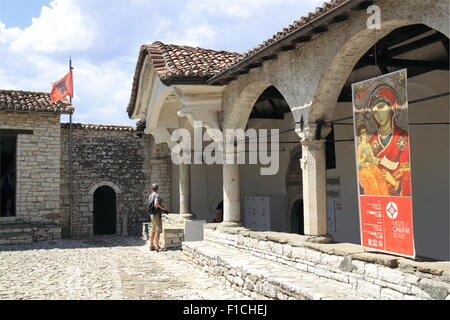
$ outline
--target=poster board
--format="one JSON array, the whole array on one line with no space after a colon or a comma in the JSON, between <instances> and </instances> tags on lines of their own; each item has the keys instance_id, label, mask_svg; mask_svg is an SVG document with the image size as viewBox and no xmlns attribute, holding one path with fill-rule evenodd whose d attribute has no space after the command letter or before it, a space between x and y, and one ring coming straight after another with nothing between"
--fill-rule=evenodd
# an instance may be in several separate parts
<instances>
[{"instance_id":1,"label":"poster board","mask_svg":"<svg viewBox=\"0 0 450 320\"><path fill-rule=\"evenodd\" d=\"M408 127L407 71L406 69L361 82L352 85L355 139L360 219L361 241L364 248L374 251L379 251L407 257L415 258L411 178L410 143Z\"/></svg>"}]
</instances>

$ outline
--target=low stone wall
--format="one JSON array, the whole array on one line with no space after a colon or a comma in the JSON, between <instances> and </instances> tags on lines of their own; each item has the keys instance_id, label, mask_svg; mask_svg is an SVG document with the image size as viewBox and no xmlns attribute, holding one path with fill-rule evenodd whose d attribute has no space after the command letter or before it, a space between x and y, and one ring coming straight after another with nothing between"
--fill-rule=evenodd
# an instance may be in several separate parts
<instances>
[{"instance_id":1,"label":"low stone wall","mask_svg":"<svg viewBox=\"0 0 450 320\"><path fill-rule=\"evenodd\" d=\"M167 249L173 248L176 249L180 249L184 240L184 225L183 227L184 220L177 214L171 214L162 216L163 224L163 232L160 237L160 246ZM151 223L143 223L142 234L142 239L150 242L150 238L152 227Z\"/></svg>"},{"instance_id":2,"label":"low stone wall","mask_svg":"<svg viewBox=\"0 0 450 320\"><path fill-rule=\"evenodd\" d=\"M56 224L41 224L19 223L14 223L10 224L0 224L0 244L23 244L35 242L42 241L56 240L61 238L61 226Z\"/></svg>"},{"instance_id":3,"label":"low stone wall","mask_svg":"<svg viewBox=\"0 0 450 320\"><path fill-rule=\"evenodd\" d=\"M315 243L316 239L293 234L269 232L254 232L244 228L228 228L218 225L205 225L205 239L241 249L254 255L310 273L320 278L353 290L357 293L377 299L443 299L450 300L450 262L421 262L384 254L368 253L360 246L352 244L338 243Z\"/></svg>"}]
</instances>

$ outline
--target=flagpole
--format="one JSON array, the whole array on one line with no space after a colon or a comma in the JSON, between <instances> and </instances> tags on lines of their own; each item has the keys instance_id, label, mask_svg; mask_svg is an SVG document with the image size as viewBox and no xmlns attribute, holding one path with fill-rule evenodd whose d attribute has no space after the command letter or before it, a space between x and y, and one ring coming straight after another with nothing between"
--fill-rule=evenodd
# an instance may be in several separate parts
<instances>
[{"instance_id":1,"label":"flagpole","mask_svg":"<svg viewBox=\"0 0 450 320\"><path fill-rule=\"evenodd\" d=\"M69 127L69 211L70 209L69 216L69 225L70 231L69 229L70 238L74 237L73 236L73 179L72 175L73 169L72 144L73 144L72 125L72 118L73 108L72 111L69 116L70 120ZM73 71L71 56L69 59L69 71L72 72L72 69ZM72 104L72 96L69 96L70 103Z\"/></svg>"}]
</instances>

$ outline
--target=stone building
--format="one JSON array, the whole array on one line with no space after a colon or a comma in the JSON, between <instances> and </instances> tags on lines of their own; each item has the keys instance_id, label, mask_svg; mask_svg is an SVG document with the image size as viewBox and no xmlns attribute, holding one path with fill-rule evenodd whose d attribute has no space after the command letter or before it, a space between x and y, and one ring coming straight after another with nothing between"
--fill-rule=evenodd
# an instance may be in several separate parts
<instances>
[{"instance_id":1,"label":"stone building","mask_svg":"<svg viewBox=\"0 0 450 320\"><path fill-rule=\"evenodd\" d=\"M73 167L72 175L73 191L73 204L72 217L70 217L69 190L69 148L70 144L69 133L69 124L62 124L61 145L61 213L63 218L62 225L63 236L83 237L98 234L109 234L136 232L136 224L145 217L145 208L142 204L144 199L144 191L148 183L144 169L144 155L146 151L145 139L142 133L131 127L78 124L73 124L73 137L72 141ZM102 215L101 209L105 210L106 220L96 218ZM126 232L122 228L127 224Z\"/></svg>"},{"instance_id":2,"label":"stone building","mask_svg":"<svg viewBox=\"0 0 450 320\"><path fill-rule=\"evenodd\" d=\"M157 144L174 145L170 135L175 129L184 128L192 131L196 121L201 121L204 129L280 129L280 171L274 176L260 176L261 165L234 164L216 165L194 164L171 165L172 211L210 221L217 206L223 201L224 222L218 226L208 226L205 231L206 242L197 245L186 243L183 249L208 271L227 275L227 279L243 290L265 291L267 296L278 297L274 286L281 287L280 296L290 287L289 282L282 286L279 279L267 279L267 287L257 289L252 281L244 287L245 278L235 276L230 266L240 264L230 257L228 266L220 265L228 256L226 247L232 246L263 257L312 273L319 278L342 282L358 292L373 292L372 297L431 297L426 291L440 290L443 298L448 297L449 266L449 113L449 3L445 0L376 0L333 0L279 32L259 46L242 55L238 54L157 42L141 46L128 111L130 118L146 121L145 133L152 135ZM408 70L408 94L410 119L415 245L419 261L448 261L429 265L408 259L366 253L360 246L360 232L351 92L351 84L405 68ZM274 210L270 205L270 228L263 233L251 228L248 203L255 200L267 203L278 203ZM381 28L368 27L375 11L381 13ZM416 273L413 282L402 281L410 276L409 272ZM251 269L251 265L238 271L244 274ZM218 258L219 248L223 250L224 257ZM421 280L432 278L430 286Z\"/></svg>"},{"instance_id":3,"label":"stone building","mask_svg":"<svg viewBox=\"0 0 450 320\"><path fill-rule=\"evenodd\" d=\"M0 243L23 242L57 239L61 237L61 230L60 223L62 219L60 200L61 131L60 118L61 114L68 114L74 111L68 101L61 101L56 104L52 104L48 93L41 93L5 90L0 90L0 138L1 152L0 159L2 191L1 196L0 227Z\"/></svg>"},{"instance_id":4,"label":"stone building","mask_svg":"<svg viewBox=\"0 0 450 320\"><path fill-rule=\"evenodd\" d=\"M60 124L60 115L72 113L74 109L67 100L52 105L48 93L41 93L6 90L0 90L1 175L2 189L1 196L0 243L28 243L34 241L57 239L63 237L85 237L103 234L137 234L141 232L142 223L148 221L145 204L150 190L151 181L160 181L161 191L166 203L170 206L170 183L165 183L170 177L170 160L167 156L167 148L155 145L152 137L143 133L140 129L124 126L72 124L72 142L70 141L70 124ZM69 173L69 149L72 143L72 177ZM72 209L70 202L70 181L72 181Z\"/></svg>"}]
</instances>

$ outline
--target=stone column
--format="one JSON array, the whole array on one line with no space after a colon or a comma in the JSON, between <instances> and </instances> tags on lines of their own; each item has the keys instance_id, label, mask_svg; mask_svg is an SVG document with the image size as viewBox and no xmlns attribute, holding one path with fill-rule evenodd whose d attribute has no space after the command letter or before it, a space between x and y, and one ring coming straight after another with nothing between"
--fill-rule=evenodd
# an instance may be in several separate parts
<instances>
[{"instance_id":1,"label":"stone column","mask_svg":"<svg viewBox=\"0 0 450 320\"><path fill-rule=\"evenodd\" d=\"M239 164L223 164L223 195L224 215L223 225L228 226L241 226L241 218L240 191L240 183Z\"/></svg>"},{"instance_id":2,"label":"stone column","mask_svg":"<svg viewBox=\"0 0 450 320\"><path fill-rule=\"evenodd\" d=\"M180 164L179 169L179 180L180 202L180 214L184 219L190 220L194 218L194 216L191 211L191 169L190 164Z\"/></svg>"},{"instance_id":3,"label":"stone column","mask_svg":"<svg viewBox=\"0 0 450 320\"><path fill-rule=\"evenodd\" d=\"M327 213L326 182L326 167L325 140L302 140L302 153L301 166L303 173L303 185L304 207L304 221L305 235L312 236L327 236Z\"/></svg>"}]
</instances>

